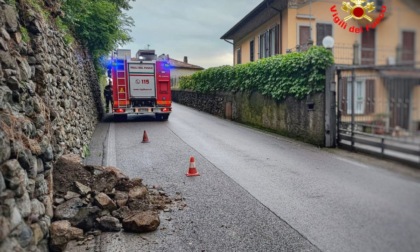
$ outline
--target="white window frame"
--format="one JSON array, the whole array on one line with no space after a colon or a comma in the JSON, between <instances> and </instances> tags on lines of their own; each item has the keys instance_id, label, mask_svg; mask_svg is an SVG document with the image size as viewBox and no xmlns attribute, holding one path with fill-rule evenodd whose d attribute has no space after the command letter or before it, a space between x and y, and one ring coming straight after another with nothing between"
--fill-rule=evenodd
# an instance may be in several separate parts
<instances>
[{"instance_id":1,"label":"white window frame","mask_svg":"<svg viewBox=\"0 0 420 252\"><path fill-rule=\"evenodd\" d=\"M366 80L364 79L356 79L355 83L354 98L354 103L355 101L354 108L354 114L358 115L362 115L365 114L366 104L365 105L366 97ZM352 112L351 101L352 101L351 97L352 81L350 78L347 83L347 114L351 114Z\"/></svg>"}]
</instances>

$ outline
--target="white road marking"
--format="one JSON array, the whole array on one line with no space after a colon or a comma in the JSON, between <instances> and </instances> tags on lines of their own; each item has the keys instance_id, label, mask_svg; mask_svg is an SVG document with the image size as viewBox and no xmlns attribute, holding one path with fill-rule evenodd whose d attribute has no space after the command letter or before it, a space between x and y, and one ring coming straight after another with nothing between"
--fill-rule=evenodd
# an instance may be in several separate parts
<instances>
[{"instance_id":1,"label":"white road marking","mask_svg":"<svg viewBox=\"0 0 420 252\"><path fill-rule=\"evenodd\" d=\"M108 133L107 141L106 160L106 166L112 166L116 167L116 161L115 142L115 128L114 123L111 123L110 126Z\"/></svg>"},{"instance_id":2,"label":"white road marking","mask_svg":"<svg viewBox=\"0 0 420 252\"><path fill-rule=\"evenodd\" d=\"M345 158L339 157L334 157L337 159L351 164L354 165L364 168L369 168L369 166L363 164L355 161L349 160Z\"/></svg>"}]
</instances>

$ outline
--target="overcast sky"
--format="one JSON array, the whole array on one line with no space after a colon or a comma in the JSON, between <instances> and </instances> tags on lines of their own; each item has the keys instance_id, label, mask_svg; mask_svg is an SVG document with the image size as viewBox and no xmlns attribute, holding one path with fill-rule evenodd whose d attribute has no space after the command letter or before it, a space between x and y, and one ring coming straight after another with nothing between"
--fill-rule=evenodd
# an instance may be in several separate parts
<instances>
[{"instance_id":1,"label":"overcast sky","mask_svg":"<svg viewBox=\"0 0 420 252\"><path fill-rule=\"evenodd\" d=\"M158 56L163 53L169 54L171 58L183 61L183 56L188 56L189 63L201 66L205 68L224 65L232 65L233 59L233 50L232 45L219 38L224 34L260 3L263 0L212 0L208 1L198 0L137 0L131 3L132 9L127 13L135 20L135 26L131 28L132 32L133 42L123 45L124 49L131 49L133 56L138 49L145 49L149 44L151 49L155 49Z\"/></svg>"}]
</instances>

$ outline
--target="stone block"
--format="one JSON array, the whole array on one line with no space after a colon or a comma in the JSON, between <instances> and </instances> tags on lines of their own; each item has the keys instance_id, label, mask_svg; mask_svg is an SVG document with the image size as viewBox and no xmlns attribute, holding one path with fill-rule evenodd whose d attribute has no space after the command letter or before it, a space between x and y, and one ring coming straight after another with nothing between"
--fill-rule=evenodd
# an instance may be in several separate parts
<instances>
[{"instance_id":1,"label":"stone block","mask_svg":"<svg viewBox=\"0 0 420 252\"><path fill-rule=\"evenodd\" d=\"M77 214L79 210L83 205L83 201L79 198L73 198L56 207L55 211L54 212L54 217L59 220L68 220L74 218Z\"/></svg>"},{"instance_id":2,"label":"stone block","mask_svg":"<svg viewBox=\"0 0 420 252\"><path fill-rule=\"evenodd\" d=\"M45 214L50 217L52 218L54 213L53 212L53 205L52 200L50 195L46 195L46 196L41 197L42 202L45 207Z\"/></svg>"},{"instance_id":3,"label":"stone block","mask_svg":"<svg viewBox=\"0 0 420 252\"><path fill-rule=\"evenodd\" d=\"M138 213L124 219L122 223L124 230L130 232L134 232L138 233L155 231L160 224L160 221L159 216L157 213L150 211L146 211L144 212Z\"/></svg>"},{"instance_id":4,"label":"stone block","mask_svg":"<svg viewBox=\"0 0 420 252\"><path fill-rule=\"evenodd\" d=\"M77 181L75 181L75 185L81 195L86 195L90 192L92 191L91 188Z\"/></svg>"},{"instance_id":5,"label":"stone block","mask_svg":"<svg viewBox=\"0 0 420 252\"><path fill-rule=\"evenodd\" d=\"M24 218L28 217L31 213L31 201L28 192L25 192L22 197L16 199L16 204L19 210L22 217Z\"/></svg>"},{"instance_id":6,"label":"stone block","mask_svg":"<svg viewBox=\"0 0 420 252\"><path fill-rule=\"evenodd\" d=\"M126 192L117 191L114 198L116 202L119 207L122 207L126 205L128 200L128 193Z\"/></svg>"},{"instance_id":7,"label":"stone block","mask_svg":"<svg viewBox=\"0 0 420 252\"><path fill-rule=\"evenodd\" d=\"M36 179L35 184L35 195L37 198L48 194L49 193L49 189L48 184L43 174L39 174Z\"/></svg>"},{"instance_id":8,"label":"stone block","mask_svg":"<svg viewBox=\"0 0 420 252\"><path fill-rule=\"evenodd\" d=\"M0 151L1 149L0 156L0 164L1 164L9 159L11 155L11 151L10 142L9 138L6 136L4 132L0 130ZM7 88L5 87L0 87L0 109L3 108L4 105L1 104L5 101L3 101L2 96L6 94L3 94L2 88Z\"/></svg>"},{"instance_id":9,"label":"stone block","mask_svg":"<svg viewBox=\"0 0 420 252\"><path fill-rule=\"evenodd\" d=\"M146 187L142 186L137 186L131 189L130 189L128 194L129 200L142 199L144 199L147 195L148 192Z\"/></svg>"},{"instance_id":10,"label":"stone block","mask_svg":"<svg viewBox=\"0 0 420 252\"><path fill-rule=\"evenodd\" d=\"M117 209L117 207L115 203L109 196L104 193L99 193L99 194L95 196L95 204L101 208L102 209L106 209L111 211Z\"/></svg>"},{"instance_id":11,"label":"stone block","mask_svg":"<svg viewBox=\"0 0 420 252\"><path fill-rule=\"evenodd\" d=\"M44 238L45 235L40 226L39 223L33 223L35 224L31 224L31 228L33 233L33 243L34 245L38 245L40 241Z\"/></svg>"},{"instance_id":12,"label":"stone block","mask_svg":"<svg viewBox=\"0 0 420 252\"><path fill-rule=\"evenodd\" d=\"M50 243L50 247L51 251L64 251L69 241L74 239L81 238L83 235L83 230L76 228L72 227L69 221L63 220L61 221L57 221L52 223L50 229L50 234L51 238Z\"/></svg>"},{"instance_id":13,"label":"stone block","mask_svg":"<svg viewBox=\"0 0 420 252\"><path fill-rule=\"evenodd\" d=\"M33 233L31 228L23 222L21 222L11 234L12 236L16 238L17 241L22 248L27 248L30 244L33 238Z\"/></svg>"},{"instance_id":14,"label":"stone block","mask_svg":"<svg viewBox=\"0 0 420 252\"><path fill-rule=\"evenodd\" d=\"M6 239L1 242L3 243L0 243L0 251L4 251L23 252L25 251L19 244L15 238L6 238Z\"/></svg>"},{"instance_id":15,"label":"stone block","mask_svg":"<svg viewBox=\"0 0 420 252\"><path fill-rule=\"evenodd\" d=\"M32 199L30 203L31 207L31 211L33 215L38 216L43 216L45 214L46 210L44 204L40 202L40 201L36 199Z\"/></svg>"},{"instance_id":16,"label":"stone block","mask_svg":"<svg viewBox=\"0 0 420 252\"><path fill-rule=\"evenodd\" d=\"M99 226L102 231L106 231L117 232L121 230L122 229L122 225L117 218L110 216L104 216L102 217L97 219Z\"/></svg>"},{"instance_id":17,"label":"stone block","mask_svg":"<svg viewBox=\"0 0 420 252\"><path fill-rule=\"evenodd\" d=\"M6 26L5 27L8 32L14 33L18 31L18 16L15 9L10 5L4 5L3 8L3 10L5 21Z\"/></svg>"},{"instance_id":18,"label":"stone block","mask_svg":"<svg viewBox=\"0 0 420 252\"><path fill-rule=\"evenodd\" d=\"M6 184L3 176L0 170L0 193L4 191L6 188Z\"/></svg>"},{"instance_id":19,"label":"stone block","mask_svg":"<svg viewBox=\"0 0 420 252\"><path fill-rule=\"evenodd\" d=\"M80 228L86 231L93 229L95 224L95 219L100 210L97 206L92 206L94 207L87 206L89 207L84 207L80 208L78 212L74 217L69 220L73 226Z\"/></svg>"},{"instance_id":20,"label":"stone block","mask_svg":"<svg viewBox=\"0 0 420 252\"><path fill-rule=\"evenodd\" d=\"M76 193L77 192L68 191L64 197L67 201L68 200L75 198L80 198L80 194Z\"/></svg>"},{"instance_id":21,"label":"stone block","mask_svg":"<svg viewBox=\"0 0 420 252\"><path fill-rule=\"evenodd\" d=\"M8 236L11 230L10 227L11 226L10 222L6 217L2 216L0 216L0 241L1 241L5 240Z\"/></svg>"}]
</instances>

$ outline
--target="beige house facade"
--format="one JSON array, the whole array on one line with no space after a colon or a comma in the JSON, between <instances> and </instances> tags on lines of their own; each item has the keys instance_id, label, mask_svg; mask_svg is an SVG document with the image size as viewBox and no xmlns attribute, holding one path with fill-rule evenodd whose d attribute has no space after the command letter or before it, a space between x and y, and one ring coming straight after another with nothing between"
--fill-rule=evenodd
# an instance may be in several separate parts
<instances>
[{"instance_id":1,"label":"beige house facade","mask_svg":"<svg viewBox=\"0 0 420 252\"><path fill-rule=\"evenodd\" d=\"M336 63L343 64L380 65L415 62L420 61L420 2L413 0L372 0L376 8L371 12L364 11L373 20L369 22L365 17L358 20L354 18L344 21L351 13L342 10L343 5L341 0L265 0L228 31L221 38L233 43L234 64L246 63L277 54L284 54L290 51L300 50L306 48L309 42L315 45L322 45L322 39L328 35L335 39L334 54ZM355 3L347 2L355 7Z\"/></svg>"},{"instance_id":2,"label":"beige house facade","mask_svg":"<svg viewBox=\"0 0 420 252\"><path fill-rule=\"evenodd\" d=\"M363 127L379 123L388 133L397 128L420 134L420 2L416 0L374 0L370 1L356 0L350 1L332 0L264 0L220 38L233 44L233 65L242 64L279 54L285 54L289 52L306 50L311 45L321 45L326 35L334 38L333 54L336 65L343 67L362 67L356 70L354 83L352 83L352 71L342 71L337 89L337 102L342 113L342 122L352 121L351 113L356 122ZM354 100L354 108L350 105Z\"/></svg>"}]
</instances>

